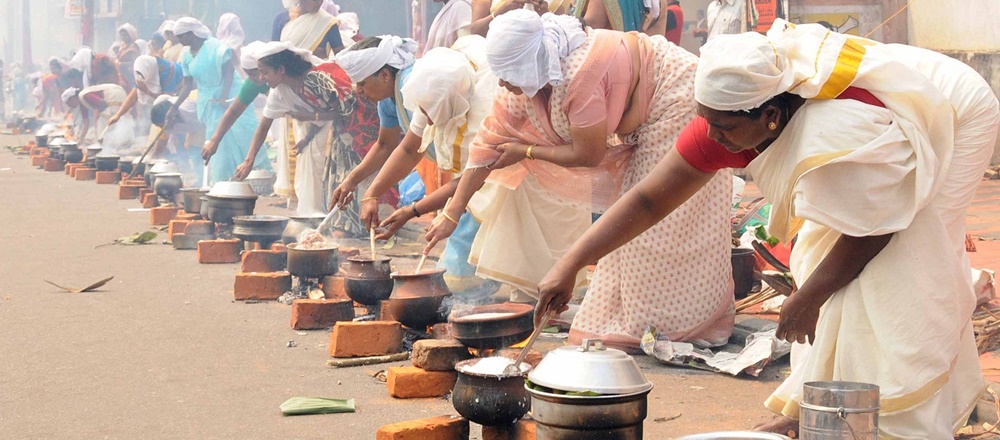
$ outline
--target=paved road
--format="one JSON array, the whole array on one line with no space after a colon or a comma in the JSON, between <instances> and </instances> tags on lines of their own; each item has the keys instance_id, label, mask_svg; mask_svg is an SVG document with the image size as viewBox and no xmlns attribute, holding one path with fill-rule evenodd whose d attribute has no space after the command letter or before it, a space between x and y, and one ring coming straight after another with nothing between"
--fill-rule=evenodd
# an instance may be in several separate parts
<instances>
[{"instance_id":1,"label":"paved road","mask_svg":"<svg viewBox=\"0 0 1000 440\"><path fill-rule=\"evenodd\" d=\"M289 329L289 307L277 303L247 304L233 302L231 293L236 265L198 265L193 251L175 251L165 245L93 247L148 228L148 213L127 211L138 203L116 200L115 186L73 181L61 173L45 173L29 167L29 159L0 151L0 365L0 437L14 439L174 439L373 438L378 425L455 412L443 398L400 402L388 397L384 384L369 376L383 366L337 370L326 368L328 331L314 331L304 335ZM768 369L763 380L735 379L686 370L664 368L641 358L646 373L656 383L646 427L649 438L667 438L686 433L745 428L769 418L760 403L775 385L782 370ZM356 414L282 417L277 406L289 397L302 395L357 399ZM100 292L81 294L64 293L42 281L78 286L112 275L116 278ZM9 137L0 137L0 146L12 143ZM653 422L657 418L672 418L676 420ZM290 339L299 345L288 349Z\"/></svg>"}]
</instances>

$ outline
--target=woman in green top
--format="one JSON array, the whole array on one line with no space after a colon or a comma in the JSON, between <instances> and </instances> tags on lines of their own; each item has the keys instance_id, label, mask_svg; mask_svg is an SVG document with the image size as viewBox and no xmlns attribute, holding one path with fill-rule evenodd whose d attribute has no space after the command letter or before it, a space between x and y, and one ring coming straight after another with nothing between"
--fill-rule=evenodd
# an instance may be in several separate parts
<instances>
[{"instance_id":1,"label":"woman in green top","mask_svg":"<svg viewBox=\"0 0 1000 440\"><path fill-rule=\"evenodd\" d=\"M220 122L213 136L205 144L202 151L202 158L207 162L218 150L221 141L241 115L245 112L258 96L267 94L269 87L260 74L255 54L265 43L257 41L247 45L242 48L240 59L240 65L247 75L247 79L243 84L235 100L231 103Z\"/></svg>"}]
</instances>

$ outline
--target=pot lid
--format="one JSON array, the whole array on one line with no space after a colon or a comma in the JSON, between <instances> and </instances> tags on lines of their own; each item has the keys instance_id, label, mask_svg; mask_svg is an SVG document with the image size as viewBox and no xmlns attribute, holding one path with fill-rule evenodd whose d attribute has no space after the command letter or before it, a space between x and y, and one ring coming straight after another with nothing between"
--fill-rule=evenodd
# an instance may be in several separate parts
<instances>
[{"instance_id":1,"label":"pot lid","mask_svg":"<svg viewBox=\"0 0 1000 440\"><path fill-rule=\"evenodd\" d=\"M574 392L592 392L604 395L621 395L647 391L652 388L652 383L644 377L634 359L623 351L605 347L602 340L595 339L585 339L582 346L566 346L550 351L529 375L529 379L532 383L556 390Z\"/></svg>"},{"instance_id":2,"label":"pot lid","mask_svg":"<svg viewBox=\"0 0 1000 440\"><path fill-rule=\"evenodd\" d=\"M101 152L103 153L99 153L96 157L98 158L115 159L116 161L120 159L120 156L114 155L113 153L107 152Z\"/></svg>"},{"instance_id":3,"label":"pot lid","mask_svg":"<svg viewBox=\"0 0 1000 440\"><path fill-rule=\"evenodd\" d=\"M101 150L104 148L101 146L93 145L95 146L89 146L88 145L87 150Z\"/></svg>"},{"instance_id":4,"label":"pot lid","mask_svg":"<svg viewBox=\"0 0 1000 440\"><path fill-rule=\"evenodd\" d=\"M179 169L177 165L172 163L166 162L161 162L153 165L149 170L149 174L172 173L179 173Z\"/></svg>"},{"instance_id":5,"label":"pot lid","mask_svg":"<svg viewBox=\"0 0 1000 440\"><path fill-rule=\"evenodd\" d=\"M208 195L213 197L236 198L252 198L256 199L257 197L252 188L247 182L239 182L221 181L214 184Z\"/></svg>"},{"instance_id":6,"label":"pot lid","mask_svg":"<svg viewBox=\"0 0 1000 440\"><path fill-rule=\"evenodd\" d=\"M161 173L155 173L156 178L165 177L177 177L179 178L183 176L182 173L176 172L165 172Z\"/></svg>"}]
</instances>

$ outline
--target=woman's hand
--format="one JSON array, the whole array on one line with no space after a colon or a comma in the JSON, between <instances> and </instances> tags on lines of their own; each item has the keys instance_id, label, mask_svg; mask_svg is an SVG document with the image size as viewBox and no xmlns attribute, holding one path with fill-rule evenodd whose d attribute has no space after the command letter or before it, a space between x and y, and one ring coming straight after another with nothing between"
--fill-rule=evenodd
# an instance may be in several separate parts
<instances>
[{"instance_id":1,"label":"woman's hand","mask_svg":"<svg viewBox=\"0 0 1000 440\"><path fill-rule=\"evenodd\" d=\"M107 126L109 127L115 124L120 120L120 116L116 114L116 115L111 116L107 121Z\"/></svg>"},{"instance_id":2,"label":"woman's hand","mask_svg":"<svg viewBox=\"0 0 1000 440\"><path fill-rule=\"evenodd\" d=\"M234 175L234 179L241 181L245 179L253 169L253 161L245 161L239 165Z\"/></svg>"},{"instance_id":3,"label":"woman's hand","mask_svg":"<svg viewBox=\"0 0 1000 440\"><path fill-rule=\"evenodd\" d=\"M512 0L502 6L492 15L495 17L503 14L512 10L518 9L522 9L526 3L535 3L531 0Z\"/></svg>"},{"instance_id":4,"label":"woman's hand","mask_svg":"<svg viewBox=\"0 0 1000 440\"><path fill-rule=\"evenodd\" d=\"M219 147L219 142L213 138L205 143L203 147L201 156L207 164L210 159L217 151Z\"/></svg>"},{"instance_id":5,"label":"woman's hand","mask_svg":"<svg viewBox=\"0 0 1000 440\"><path fill-rule=\"evenodd\" d=\"M779 317L779 323L776 333L776 338L792 343L812 343L815 339L816 327L821 306L811 299L809 294L800 290L789 295L782 305Z\"/></svg>"},{"instance_id":6,"label":"woman's hand","mask_svg":"<svg viewBox=\"0 0 1000 440\"><path fill-rule=\"evenodd\" d=\"M351 202L354 197L354 194L357 186L348 178L343 181L334 191L332 195L331 206L339 205L343 206Z\"/></svg>"},{"instance_id":7,"label":"woman's hand","mask_svg":"<svg viewBox=\"0 0 1000 440\"><path fill-rule=\"evenodd\" d=\"M379 208L377 198L363 200L360 205L360 219L362 224L369 230L378 227L379 223Z\"/></svg>"},{"instance_id":8,"label":"woman's hand","mask_svg":"<svg viewBox=\"0 0 1000 440\"><path fill-rule=\"evenodd\" d=\"M430 250L434 248L437 243L450 237L457 227L457 223L450 218L446 217L445 212L441 212L433 221L425 237L428 243L423 252L425 254L429 254Z\"/></svg>"},{"instance_id":9,"label":"woman's hand","mask_svg":"<svg viewBox=\"0 0 1000 440\"><path fill-rule=\"evenodd\" d=\"M376 236L376 239L381 240L388 240L411 219L413 218L412 208L409 205L398 209L378 226L384 230Z\"/></svg>"},{"instance_id":10,"label":"woman's hand","mask_svg":"<svg viewBox=\"0 0 1000 440\"><path fill-rule=\"evenodd\" d=\"M307 136L294 145L290 150L290 153L295 156L300 155L309 145L313 139Z\"/></svg>"},{"instance_id":11,"label":"woman's hand","mask_svg":"<svg viewBox=\"0 0 1000 440\"><path fill-rule=\"evenodd\" d=\"M569 309L567 305L572 298L575 286L576 276L578 271L572 271L557 263L545 276L539 284L539 299L536 306L534 317L536 327L545 315L549 313L555 316Z\"/></svg>"},{"instance_id":12,"label":"woman's hand","mask_svg":"<svg viewBox=\"0 0 1000 440\"><path fill-rule=\"evenodd\" d=\"M488 169L492 170L504 168L517 163L527 158L527 152L528 146L520 143L507 143L497 146L497 150L501 152L501 156L492 164L487 167Z\"/></svg>"}]
</instances>

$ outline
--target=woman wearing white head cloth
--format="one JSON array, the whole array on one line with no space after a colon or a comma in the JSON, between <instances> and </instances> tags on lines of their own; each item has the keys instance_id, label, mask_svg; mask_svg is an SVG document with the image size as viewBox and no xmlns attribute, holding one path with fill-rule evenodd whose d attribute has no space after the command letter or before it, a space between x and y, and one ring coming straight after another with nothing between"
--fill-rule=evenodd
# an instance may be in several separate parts
<instances>
[{"instance_id":1,"label":"woman wearing white head cloth","mask_svg":"<svg viewBox=\"0 0 1000 440\"><path fill-rule=\"evenodd\" d=\"M163 48L163 58L169 61L179 62L183 51L184 47L177 39L173 31L175 21L171 20L166 20L161 25L158 31L165 38L166 42Z\"/></svg>"},{"instance_id":2,"label":"woman wearing white head cloth","mask_svg":"<svg viewBox=\"0 0 1000 440\"><path fill-rule=\"evenodd\" d=\"M178 92L183 79L183 72L179 63L171 62L161 58L150 56L141 56L136 59L134 66L135 87L129 94L121 108L108 121L108 125L113 125L122 117L130 112L137 102L147 110L153 105L154 99L164 94L172 95Z\"/></svg>"},{"instance_id":3,"label":"woman wearing white head cloth","mask_svg":"<svg viewBox=\"0 0 1000 440\"><path fill-rule=\"evenodd\" d=\"M469 147L490 109L497 87L497 80L485 59L485 39L477 35L461 37L451 48L437 48L429 51L415 63L408 83L401 90L404 106L415 113L409 129L425 129L412 133L422 139L419 144L405 143L395 150L364 196L362 206L362 220L369 228L382 227L386 229L376 238L387 239L413 218L442 208L446 200L453 195L458 183L456 178L414 204L399 209L380 224L377 205L374 198L392 188L412 171L433 145L437 165L440 171L449 175L458 175L464 170L468 159ZM464 302L477 302L488 298L498 287L498 283L476 276L476 267L468 263L470 251L480 225L471 214L465 212L459 220L458 230L449 239L438 266L447 269L445 277L451 291ZM480 194L486 204L492 200L484 194Z\"/></svg>"},{"instance_id":4,"label":"woman wearing white head cloth","mask_svg":"<svg viewBox=\"0 0 1000 440\"><path fill-rule=\"evenodd\" d=\"M216 37L232 49L234 53L233 60L234 65L241 76L245 78L245 74L240 67L240 56L245 36L239 16L232 13L226 13L220 16L216 33Z\"/></svg>"},{"instance_id":5,"label":"woman wearing white head cloth","mask_svg":"<svg viewBox=\"0 0 1000 440\"><path fill-rule=\"evenodd\" d=\"M228 103L232 101L244 83L236 73L232 62L233 52L229 47L211 36L211 31L198 20L185 16L176 22L174 32L180 43L188 47L181 59L181 64L184 74L184 80L174 109L186 100L191 91L196 87L198 91L198 114L207 129L206 137L212 137L228 108ZM258 124L252 114L244 113L237 120L234 126L217 144L211 145L214 151L208 152L212 159L209 163L212 182L230 179L247 153L252 135ZM264 153L256 156L257 167L270 170L270 164Z\"/></svg>"},{"instance_id":6,"label":"woman wearing white head cloth","mask_svg":"<svg viewBox=\"0 0 1000 440\"><path fill-rule=\"evenodd\" d=\"M753 33L715 37L702 48L695 89L700 114L656 171L609 211L564 258L542 284L542 309L558 309L566 302L566 281L572 269L625 243L672 210L722 167L746 167L772 205L769 233L788 243L797 236L790 269L799 287L783 304L777 336L794 343L791 375L764 404L782 416L759 429L784 432L797 424L804 383L812 381L851 381L877 384L880 392L879 434L889 438L944 439L964 425L984 386L970 319L976 303L963 239L965 215L996 140L1000 110L988 84L971 68L944 55L903 45L890 45L834 33L818 25L794 25L778 20L766 37Z\"/></svg>"},{"instance_id":7,"label":"woman wearing white head cloth","mask_svg":"<svg viewBox=\"0 0 1000 440\"><path fill-rule=\"evenodd\" d=\"M126 91L130 91L134 86L134 81L133 65L136 58L142 55L142 49L138 44L138 33L135 27L128 23L125 23L118 28L118 40L115 45L113 52L117 59L121 77L123 78Z\"/></svg>"},{"instance_id":8,"label":"woman wearing white head cloth","mask_svg":"<svg viewBox=\"0 0 1000 440\"><path fill-rule=\"evenodd\" d=\"M366 38L338 55L337 62L347 73L361 96L373 102L377 102L379 125L378 137L365 158L339 185L333 192L333 203L342 205L351 201L360 183L376 174L397 146L404 145L409 149L420 144L419 133L423 133L423 126L404 132L403 127L411 127L411 111L405 108L401 96L401 88L407 83L415 58L417 43L413 40L387 35ZM425 160L421 162L424 170L429 169L432 173L420 172L428 193L437 188L438 175L434 163Z\"/></svg>"},{"instance_id":9,"label":"woman wearing white head cloth","mask_svg":"<svg viewBox=\"0 0 1000 440\"><path fill-rule=\"evenodd\" d=\"M257 52L259 70L271 88L261 123L254 138L250 153L237 172L237 178L245 178L253 167L252 156L261 146L273 120L282 117L296 119L296 138L301 139L290 151L298 157L294 176L295 191L298 196L298 215L322 214L327 211L327 183L334 176L353 168L364 154L364 149L375 137L373 104L357 99L346 73L336 63L320 61L307 50L296 48L286 42L271 42ZM341 215L334 219L334 226L351 236L364 236L364 229L359 225L357 205L344 207Z\"/></svg>"},{"instance_id":10,"label":"woman wearing white head cloth","mask_svg":"<svg viewBox=\"0 0 1000 440\"><path fill-rule=\"evenodd\" d=\"M339 32L339 20L333 15L323 9L324 0L300 0L296 15L282 28L280 41L289 42L295 47L310 50L316 56L322 59L326 59L343 49L344 45Z\"/></svg>"},{"instance_id":11,"label":"woman wearing white head cloth","mask_svg":"<svg viewBox=\"0 0 1000 440\"><path fill-rule=\"evenodd\" d=\"M121 86L114 84L100 84L82 89L70 88L62 96L63 102L69 110L78 109L82 120L77 137L79 141L88 143L104 139L103 146L109 151L117 151L130 148L134 137L134 122L130 116L125 117L113 127L108 127L106 122L109 117L117 112L126 99L127 94ZM94 128L92 133L89 128Z\"/></svg>"},{"instance_id":12,"label":"woman wearing white head cloth","mask_svg":"<svg viewBox=\"0 0 1000 440\"><path fill-rule=\"evenodd\" d=\"M425 52L437 47L451 47L455 40L460 36L460 32L466 31L471 22L472 14L472 9L471 0L435 0L446 4L443 8L436 14L429 28L426 42L423 48Z\"/></svg>"},{"instance_id":13,"label":"woman wearing white head cloth","mask_svg":"<svg viewBox=\"0 0 1000 440\"><path fill-rule=\"evenodd\" d=\"M480 272L489 271L511 280L524 292L533 294L544 274L590 225L591 212L601 212L650 172L694 113L693 86L697 58L660 37L582 28L577 18L518 10L496 17L487 38L487 58L504 89L496 97L492 117L487 118L471 148L469 163L455 196L427 234L431 243L449 236L455 224L448 220L463 213L472 195L488 178L502 187L498 201L476 215L484 220L476 241L483 241L478 258ZM705 346L725 344L732 331L734 317L729 240L722 233L729 229L730 175L719 175L685 205L643 237L599 261L591 286L569 332L572 342L596 336L608 343L635 349L648 325L668 335L672 341L687 341ZM523 265L495 256L533 254L532 265ZM570 290L583 280L580 267L567 280ZM699 285L698 295L692 295L691 285Z\"/></svg>"}]
</instances>

